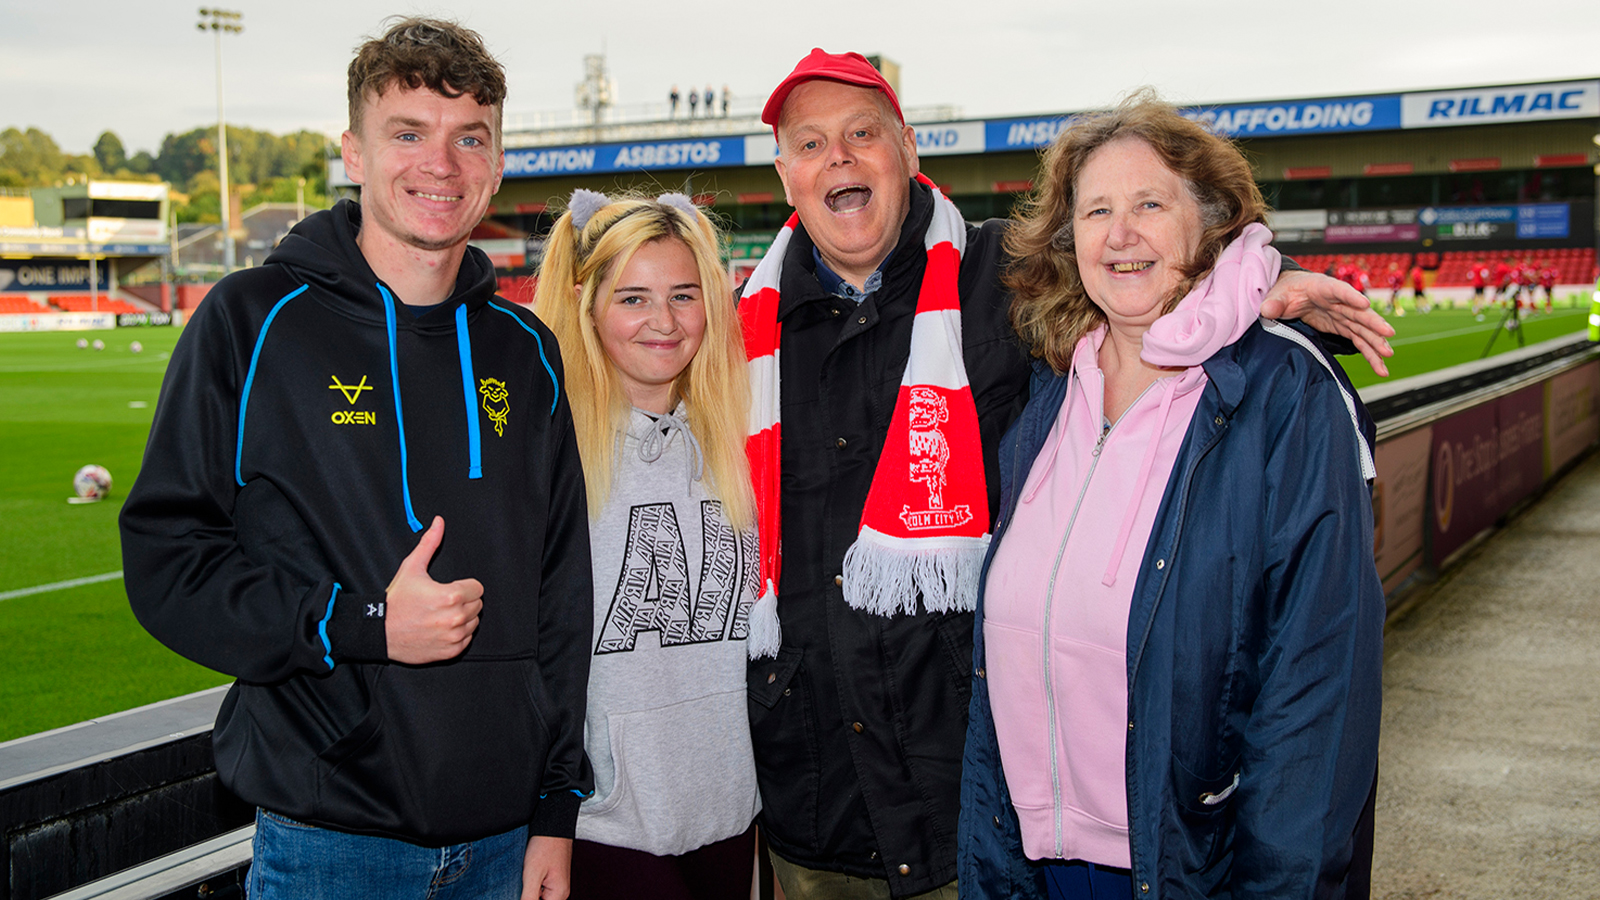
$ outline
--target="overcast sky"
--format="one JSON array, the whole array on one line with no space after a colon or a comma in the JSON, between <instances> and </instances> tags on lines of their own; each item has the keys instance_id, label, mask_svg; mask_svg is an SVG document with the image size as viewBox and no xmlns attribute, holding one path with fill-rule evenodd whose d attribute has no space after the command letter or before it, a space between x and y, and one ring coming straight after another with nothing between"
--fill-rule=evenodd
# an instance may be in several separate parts
<instances>
[{"instance_id":1,"label":"overcast sky","mask_svg":"<svg viewBox=\"0 0 1600 900\"><path fill-rule=\"evenodd\" d=\"M425 13L454 17L482 33L510 75L507 115L571 108L585 53L605 52L623 104L662 101L672 84L729 86L736 98L763 98L811 47L882 54L901 63L901 101L908 106L957 105L967 117L1073 110L1106 104L1133 87L1149 83L1177 103L1304 97L1600 76L1600 6L1593 0L1411 2L1352 0L1337 4L1256 0L1082 2L1078 0L995 0L900 2L808 0L800 4L641 0L554 3L466 0L420 3L410 0L225 0L244 13L245 32L224 37L226 101L230 123L280 133L306 128L336 135L344 126L344 73L354 47L392 13ZM129 150L158 150L162 135L216 122L214 38L195 29L198 2L107 0L0 0L0 126L39 126L69 152L85 153L103 129L116 131Z\"/></svg>"}]
</instances>

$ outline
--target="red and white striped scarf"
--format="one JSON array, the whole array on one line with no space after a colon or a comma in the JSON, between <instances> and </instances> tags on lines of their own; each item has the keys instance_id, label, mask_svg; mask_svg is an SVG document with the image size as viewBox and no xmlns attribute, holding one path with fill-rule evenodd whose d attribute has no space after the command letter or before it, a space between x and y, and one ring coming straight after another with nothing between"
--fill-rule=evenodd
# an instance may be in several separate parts
<instances>
[{"instance_id":1,"label":"red and white striped scarf","mask_svg":"<svg viewBox=\"0 0 1600 900\"><path fill-rule=\"evenodd\" d=\"M963 361L958 275L966 238L965 224L957 208L923 175L916 178L932 191L935 210L923 242L928 256L913 322L909 355L889 429L863 512L858 538L844 557L844 599L854 608L884 615L916 613L919 594L925 609L941 612L974 609L980 568L988 541L988 498L976 410ZM781 426L779 294L782 266L799 217L792 215L747 283L739 304L753 396L747 447L758 511L760 596L751 614L750 657L775 656L781 644L776 593L781 563Z\"/></svg>"}]
</instances>

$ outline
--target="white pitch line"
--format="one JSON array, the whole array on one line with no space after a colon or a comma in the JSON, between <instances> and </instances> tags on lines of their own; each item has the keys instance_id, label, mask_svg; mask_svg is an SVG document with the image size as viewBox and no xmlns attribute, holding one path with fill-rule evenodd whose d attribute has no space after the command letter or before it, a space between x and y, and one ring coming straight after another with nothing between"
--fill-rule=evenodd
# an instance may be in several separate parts
<instances>
[{"instance_id":1,"label":"white pitch line","mask_svg":"<svg viewBox=\"0 0 1600 900\"><path fill-rule=\"evenodd\" d=\"M1418 343L1475 333L1487 333L1501 326L1496 322L1487 321L1472 326L1424 335L1420 335L1403 338L1389 339L1390 346L1396 346L1414 343ZM1566 315L1558 313L1551 317L1552 320L1560 320L1574 316L1578 313L1568 311ZM1533 321L1525 317L1524 322Z\"/></svg>"},{"instance_id":2,"label":"white pitch line","mask_svg":"<svg viewBox=\"0 0 1600 900\"><path fill-rule=\"evenodd\" d=\"M13 590L0 593L0 601L59 590L119 579L124 576L121 570L113 572L73 579L47 584Z\"/></svg>"},{"instance_id":3,"label":"white pitch line","mask_svg":"<svg viewBox=\"0 0 1600 900\"><path fill-rule=\"evenodd\" d=\"M1389 342L1391 346L1425 342L1468 334L1479 333L1486 333L1500 326L1497 324L1483 323L1472 326L1423 335L1419 335L1403 338L1390 338Z\"/></svg>"}]
</instances>

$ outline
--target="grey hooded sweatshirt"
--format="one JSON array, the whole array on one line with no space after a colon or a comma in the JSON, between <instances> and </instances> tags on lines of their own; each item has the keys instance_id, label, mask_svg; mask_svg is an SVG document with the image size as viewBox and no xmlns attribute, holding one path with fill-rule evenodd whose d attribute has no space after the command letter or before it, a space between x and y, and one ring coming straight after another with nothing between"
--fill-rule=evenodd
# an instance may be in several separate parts
<instances>
[{"instance_id":1,"label":"grey hooded sweatshirt","mask_svg":"<svg viewBox=\"0 0 1600 900\"><path fill-rule=\"evenodd\" d=\"M672 414L656 418L634 409L617 451L611 495L598 520L590 522L594 581L594 639L584 743L595 772L596 793L580 807L577 838L662 855L678 855L745 832L760 809L747 713L746 682L748 615L756 595L756 535L735 533L707 488L699 446L688 429L682 403Z\"/></svg>"}]
</instances>

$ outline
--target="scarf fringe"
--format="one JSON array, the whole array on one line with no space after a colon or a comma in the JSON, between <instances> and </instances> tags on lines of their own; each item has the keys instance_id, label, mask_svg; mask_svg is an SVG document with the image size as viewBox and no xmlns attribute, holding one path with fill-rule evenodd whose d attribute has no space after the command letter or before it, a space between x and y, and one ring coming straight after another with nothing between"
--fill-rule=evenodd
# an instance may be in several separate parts
<instances>
[{"instance_id":1,"label":"scarf fringe","mask_svg":"<svg viewBox=\"0 0 1600 900\"><path fill-rule=\"evenodd\" d=\"M748 621L747 650L750 659L775 658L781 648L782 639L775 589L769 580L765 589L750 610Z\"/></svg>"},{"instance_id":2,"label":"scarf fringe","mask_svg":"<svg viewBox=\"0 0 1600 900\"><path fill-rule=\"evenodd\" d=\"M906 547L903 542L875 540L872 529L864 529L846 553L843 562L843 592L846 603L852 608L883 616L916 614L919 595L925 611L940 613L974 611L979 579L989 541L988 535L980 538L943 539L941 547Z\"/></svg>"}]
</instances>

